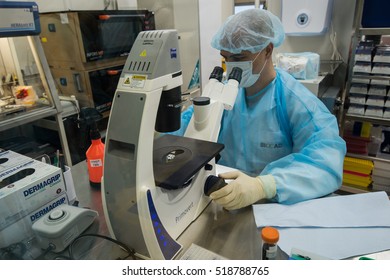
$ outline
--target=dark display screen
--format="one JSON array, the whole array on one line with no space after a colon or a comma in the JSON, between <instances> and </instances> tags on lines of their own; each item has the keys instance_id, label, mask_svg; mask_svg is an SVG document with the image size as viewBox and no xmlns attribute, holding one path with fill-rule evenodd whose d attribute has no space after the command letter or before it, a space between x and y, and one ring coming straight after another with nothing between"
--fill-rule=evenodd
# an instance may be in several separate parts
<instances>
[{"instance_id":1,"label":"dark display screen","mask_svg":"<svg viewBox=\"0 0 390 280\"><path fill-rule=\"evenodd\" d=\"M79 19L85 54L87 61L92 61L100 59L127 56L138 34L143 30L155 30L154 15L151 11L136 10L132 11L94 11L78 12Z\"/></svg>"}]
</instances>

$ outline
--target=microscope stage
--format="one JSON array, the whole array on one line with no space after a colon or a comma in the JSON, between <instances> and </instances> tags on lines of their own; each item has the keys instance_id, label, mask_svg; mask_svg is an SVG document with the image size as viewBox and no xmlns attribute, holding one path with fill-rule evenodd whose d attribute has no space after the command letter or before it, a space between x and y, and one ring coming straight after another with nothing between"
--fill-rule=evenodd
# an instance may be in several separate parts
<instances>
[{"instance_id":1,"label":"microscope stage","mask_svg":"<svg viewBox=\"0 0 390 280\"><path fill-rule=\"evenodd\" d=\"M218 155L225 146L222 144L185 137L171 135L167 134L159 138L154 141L153 165L155 181L157 186L167 189L177 189L185 187L190 183L190 179L202 168L208 164L208 162Z\"/></svg>"}]
</instances>

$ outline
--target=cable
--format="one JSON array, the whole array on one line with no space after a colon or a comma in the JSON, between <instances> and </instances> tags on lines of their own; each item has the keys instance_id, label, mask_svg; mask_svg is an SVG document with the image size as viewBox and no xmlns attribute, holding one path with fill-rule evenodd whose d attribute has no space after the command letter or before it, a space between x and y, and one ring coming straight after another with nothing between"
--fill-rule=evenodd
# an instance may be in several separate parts
<instances>
[{"instance_id":1,"label":"cable","mask_svg":"<svg viewBox=\"0 0 390 280\"><path fill-rule=\"evenodd\" d=\"M49 243L49 246L45 249L43 253L36 258L37 259L43 259L45 256L47 254L56 248L56 247L53 243Z\"/></svg>"},{"instance_id":2,"label":"cable","mask_svg":"<svg viewBox=\"0 0 390 280\"><path fill-rule=\"evenodd\" d=\"M337 34L334 30L333 23L331 23L331 26L330 39L333 49L332 55L331 56L331 60L338 61L338 60L343 61L343 58L339 51L338 52L337 45ZM331 71L333 75L334 70L334 66L332 63L331 67Z\"/></svg>"},{"instance_id":3,"label":"cable","mask_svg":"<svg viewBox=\"0 0 390 280\"><path fill-rule=\"evenodd\" d=\"M73 253L73 247L76 242L80 239L84 237L96 237L104 239L114 243L118 245L124 250L128 253L128 255L121 259L126 259L130 257L131 256L133 260L136 260L135 251L135 250L129 247L125 244L117 240L111 238L107 236L96 234L83 234L74 239L70 245L69 246L69 259L75 259Z\"/></svg>"},{"instance_id":4,"label":"cable","mask_svg":"<svg viewBox=\"0 0 390 280\"><path fill-rule=\"evenodd\" d=\"M330 40L332 44L333 49L333 53L332 54L331 59L336 60L342 60L342 57L337 48L337 43L336 45L337 39L337 34L334 30L333 20L332 22L331 20L330 26L331 30L330 31Z\"/></svg>"},{"instance_id":5,"label":"cable","mask_svg":"<svg viewBox=\"0 0 390 280\"><path fill-rule=\"evenodd\" d=\"M73 247L78 240L84 237L95 237L104 239L114 243L119 246L128 253L125 257L116 259L119 260L124 260L130 257L134 260L137 259L135 255L135 250L129 247L125 244L117 240L111 238L107 236L96 234L84 234L80 235L73 240L69 246L68 249L69 256L63 255L56 255L54 260L75 260L73 252ZM27 251L26 245L21 242L19 242L4 248L0 248L0 259L7 260L22 260L24 255ZM49 242L49 246L35 259L40 260L44 259L45 256L56 248L55 244Z\"/></svg>"},{"instance_id":6,"label":"cable","mask_svg":"<svg viewBox=\"0 0 390 280\"><path fill-rule=\"evenodd\" d=\"M105 4L104 10L107 10L111 3L111 0L104 0L104 6Z\"/></svg>"}]
</instances>

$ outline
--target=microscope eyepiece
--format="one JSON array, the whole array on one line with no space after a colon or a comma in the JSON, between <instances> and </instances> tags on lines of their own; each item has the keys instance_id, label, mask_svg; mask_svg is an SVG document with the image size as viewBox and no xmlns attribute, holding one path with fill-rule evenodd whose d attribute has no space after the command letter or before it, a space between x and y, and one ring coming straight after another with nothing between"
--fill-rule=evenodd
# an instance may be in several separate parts
<instances>
[{"instance_id":1,"label":"microscope eyepiece","mask_svg":"<svg viewBox=\"0 0 390 280\"><path fill-rule=\"evenodd\" d=\"M223 76L223 72L224 72L223 68L219 66L215 66L213 70L210 75L209 79L212 79L213 78L219 81L220 83L222 80Z\"/></svg>"},{"instance_id":2,"label":"microscope eyepiece","mask_svg":"<svg viewBox=\"0 0 390 280\"><path fill-rule=\"evenodd\" d=\"M233 67L233 68L230 74L229 75L228 79L233 79L239 82L240 83L242 76L242 69L238 67Z\"/></svg>"}]
</instances>

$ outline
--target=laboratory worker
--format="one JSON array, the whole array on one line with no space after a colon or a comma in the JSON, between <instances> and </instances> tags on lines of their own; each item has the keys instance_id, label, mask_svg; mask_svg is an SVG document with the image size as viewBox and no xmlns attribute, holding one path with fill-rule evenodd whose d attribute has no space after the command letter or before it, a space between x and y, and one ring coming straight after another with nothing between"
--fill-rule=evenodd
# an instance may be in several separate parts
<instances>
[{"instance_id":1,"label":"laboratory worker","mask_svg":"<svg viewBox=\"0 0 390 280\"><path fill-rule=\"evenodd\" d=\"M267 201L291 204L327 195L338 189L342 184L343 163L346 152L346 142L340 137L336 118L318 98L287 72L274 67L272 59L273 50L282 44L285 34L280 20L270 12L262 9L250 9L230 16L213 37L211 44L225 59L228 75L233 67L240 67L243 71L239 90L234 107L231 111L225 111L221 123L221 127L218 142L225 144L219 164L234 168L238 171L219 174L222 178L229 180L229 184L223 188L214 192L210 196L214 201L228 210L238 209L260 201ZM193 111L192 107L182 114L182 130L187 126Z\"/></svg>"}]
</instances>

